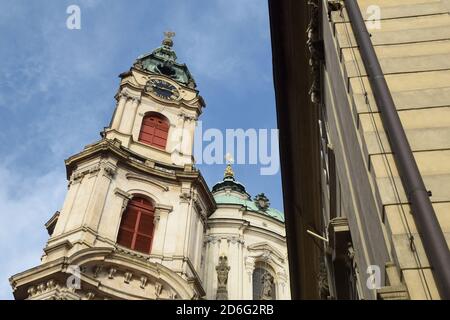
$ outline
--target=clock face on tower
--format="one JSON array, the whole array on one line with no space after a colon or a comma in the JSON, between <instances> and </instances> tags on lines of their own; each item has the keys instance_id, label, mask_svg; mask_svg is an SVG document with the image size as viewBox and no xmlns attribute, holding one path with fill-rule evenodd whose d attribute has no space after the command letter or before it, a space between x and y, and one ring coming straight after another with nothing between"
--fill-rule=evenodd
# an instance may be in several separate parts
<instances>
[{"instance_id":1,"label":"clock face on tower","mask_svg":"<svg viewBox=\"0 0 450 320\"><path fill-rule=\"evenodd\" d=\"M146 89L146 90L154 94L158 97L167 100L175 100L179 97L179 93L175 86L168 82L160 79L151 79L147 82Z\"/></svg>"}]
</instances>

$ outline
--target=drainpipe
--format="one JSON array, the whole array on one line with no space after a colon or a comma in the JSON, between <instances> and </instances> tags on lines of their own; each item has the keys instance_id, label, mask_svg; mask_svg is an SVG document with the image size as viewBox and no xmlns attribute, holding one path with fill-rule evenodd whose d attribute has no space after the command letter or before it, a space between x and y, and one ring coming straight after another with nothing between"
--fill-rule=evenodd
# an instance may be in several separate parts
<instances>
[{"instance_id":1,"label":"drainpipe","mask_svg":"<svg viewBox=\"0 0 450 320\"><path fill-rule=\"evenodd\" d=\"M396 164L406 193L411 206L414 219L422 240L425 251L431 266L436 284L442 299L450 300L450 252L442 230L439 224L417 165L399 117L392 97L377 57L357 1L353 0L344 0L351 24L370 83L376 103L380 112L384 128L387 133Z\"/></svg>"}]
</instances>

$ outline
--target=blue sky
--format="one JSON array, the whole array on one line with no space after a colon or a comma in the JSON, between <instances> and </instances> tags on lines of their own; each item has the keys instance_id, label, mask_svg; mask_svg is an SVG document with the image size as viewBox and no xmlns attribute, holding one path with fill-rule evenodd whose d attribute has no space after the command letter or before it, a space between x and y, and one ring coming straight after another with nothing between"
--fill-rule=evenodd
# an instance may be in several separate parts
<instances>
[{"instance_id":1,"label":"blue sky","mask_svg":"<svg viewBox=\"0 0 450 320\"><path fill-rule=\"evenodd\" d=\"M115 105L114 97L119 83L118 75L129 69L138 55L151 51L161 44L163 30L176 31L175 46L179 62L186 62L208 106L202 116L203 128L240 128L270 129L276 127L267 0L136 0L132 1L118 0L38 0L0 0L0 241L0 299L10 299L12 295L7 278L11 275L39 264L47 236L44 224L62 205L67 187L64 159L82 150L85 145L100 140L99 132L108 125ZM275 208L282 209L282 194L280 176L261 176L259 165L235 165L237 177L253 196L264 191ZM224 165L200 165L201 170L210 187L223 177ZM73 4L81 7L81 30L66 29L67 7Z\"/></svg>"}]
</instances>

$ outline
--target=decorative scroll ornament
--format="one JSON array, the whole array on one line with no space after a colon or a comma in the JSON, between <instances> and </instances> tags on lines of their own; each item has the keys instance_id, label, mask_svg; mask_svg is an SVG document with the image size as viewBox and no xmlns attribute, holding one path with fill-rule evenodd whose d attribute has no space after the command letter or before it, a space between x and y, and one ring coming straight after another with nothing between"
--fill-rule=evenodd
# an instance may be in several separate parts
<instances>
[{"instance_id":1,"label":"decorative scroll ornament","mask_svg":"<svg viewBox=\"0 0 450 320\"><path fill-rule=\"evenodd\" d=\"M254 199L256 205L260 210L265 211L270 208L270 202L268 198L266 197L264 193L259 193Z\"/></svg>"},{"instance_id":2,"label":"decorative scroll ornament","mask_svg":"<svg viewBox=\"0 0 450 320\"><path fill-rule=\"evenodd\" d=\"M218 282L216 298L216 300L228 300L227 283L228 279L228 275L230 268L230 266L228 266L228 260L226 256L222 256L220 257L219 258L219 263L216 267L217 276Z\"/></svg>"}]
</instances>

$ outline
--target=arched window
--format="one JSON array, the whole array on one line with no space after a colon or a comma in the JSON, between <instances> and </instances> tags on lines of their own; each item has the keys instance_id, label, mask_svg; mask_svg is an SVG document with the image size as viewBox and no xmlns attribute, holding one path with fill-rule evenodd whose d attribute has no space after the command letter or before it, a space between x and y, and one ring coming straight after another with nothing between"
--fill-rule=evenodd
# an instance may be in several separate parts
<instances>
[{"instance_id":1,"label":"arched window","mask_svg":"<svg viewBox=\"0 0 450 320\"><path fill-rule=\"evenodd\" d=\"M117 240L118 244L143 253L150 254L153 236L154 226L153 222L154 218L154 205L147 199L140 197L135 197L130 200L122 217Z\"/></svg>"},{"instance_id":2,"label":"arched window","mask_svg":"<svg viewBox=\"0 0 450 320\"><path fill-rule=\"evenodd\" d=\"M275 300L275 287L274 278L270 272L266 269L262 267L256 267L253 272L253 300Z\"/></svg>"},{"instance_id":3,"label":"arched window","mask_svg":"<svg viewBox=\"0 0 450 320\"><path fill-rule=\"evenodd\" d=\"M161 149L165 149L167 141L168 134L169 128L169 123L167 119L163 116L155 113L151 113L144 116L138 140L146 144L154 146Z\"/></svg>"}]
</instances>

